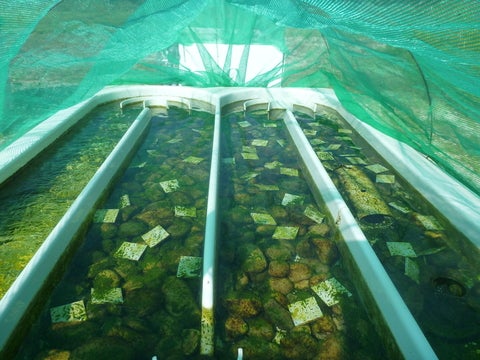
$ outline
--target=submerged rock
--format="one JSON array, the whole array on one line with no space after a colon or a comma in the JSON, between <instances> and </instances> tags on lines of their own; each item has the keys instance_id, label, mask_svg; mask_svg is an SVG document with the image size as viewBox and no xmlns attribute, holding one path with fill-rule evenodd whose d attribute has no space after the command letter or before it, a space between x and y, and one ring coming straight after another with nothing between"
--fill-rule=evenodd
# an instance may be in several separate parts
<instances>
[{"instance_id":1,"label":"submerged rock","mask_svg":"<svg viewBox=\"0 0 480 360\"><path fill-rule=\"evenodd\" d=\"M198 348L200 340L200 331L197 329L186 329L182 331L182 337L181 335L182 341L182 353L185 355L190 355L194 353Z\"/></svg>"},{"instance_id":2,"label":"submerged rock","mask_svg":"<svg viewBox=\"0 0 480 360\"><path fill-rule=\"evenodd\" d=\"M322 263L330 265L337 261L339 257L339 253L336 245L333 241L321 238L317 238L310 240L314 246L319 259Z\"/></svg>"},{"instance_id":3,"label":"submerged rock","mask_svg":"<svg viewBox=\"0 0 480 360\"><path fill-rule=\"evenodd\" d=\"M247 320L249 330L247 335L254 337L263 339L269 341L273 340L275 334L275 330L273 326L265 319L261 317L255 317Z\"/></svg>"},{"instance_id":4,"label":"submerged rock","mask_svg":"<svg viewBox=\"0 0 480 360\"><path fill-rule=\"evenodd\" d=\"M287 261L289 260L293 257L293 253L290 249L285 247L278 244L268 247L266 250L266 256L271 260Z\"/></svg>"},{"instance_id":5,"label":"submerged rock","mask_svg":"<svg viewBox=\"0 0 480 360\"><path fill-rule=\"evenodd\" d=\"M243 318L247 318L255 316L259 314L262 310L262 305L261 301L255 298L241 298L233 297L225 300L225 306L230 314L233 316L237 316Z\"/></svg>"},{"instance_id":6,"label":"submerged rock","mask_svg":"<svg viewBox=\"0 0 480 360\"><path fill-rule=\"evenodd\" d=\"M133 220L132 220L125 223L121 224L119 228L118 235L120 237L130 237L139 236L148 231L148 226L144 223L139 221Z\"/></svg>"},{"instance_id":7,"label":"submerged rock","mask_svg":"<svg viewBox=\"0 0 480 360\"><path fill-rule=\"evenodd\" d=\"M271 290L275 292L278 292L282 294L286 295L292 291L294 287L293 283L287 278L277 278L273 277L269 279L269 285Z\"/></svg>"},{"instance_id":8,"label":"submerged rock","mask_svg":"<svg viewBox=\"0 0 480 360\"><path fill-rule=\"evenodd\" d=\"M290 265L285 261L274 260L269 263L268 271L271 276L276 277L283 277L287 276L290 270Z\"/></svg>"},{"instance_id":9,"label":"submerged rock","mask_svg":"<svg viewBox=\"0 0 480 360\"><path fill-rule=\"evenodd\" d=\"M114 270L106 269L99 272L95 277L93 281L93 288L98 291L110 290L110 289L118 287L120 283L120 277Z\"/></svg>"},{"instance_id":10,"label":"submerged rock","mask_svg":"<svg viewBox=\"0 0 480 360\"><path fill-rule=\"evenodd\" d=\"M288 330L294 327L294 325L289 311L278 302L273 299L271 299L264 304L264 308L266 316L271 323L275 326L283 330Z\"/></svg>"},{"instance_id":11,"label":"submerged rock","mask_svg":"<svg viewBox=\"0 0 480 360\"><path fill-rule=\"evenodd\" d=\"M308 280L311 276L311 269L306 264L300 263L294 263L290 265L289 279L294 283L295 283L299 282L303 280Z\"/></svg>"},{"instance_id":12,"label":"submerged rock","mask_svg":"<svg viewBox=\"0 0 480 360\"><path fill-rule=\"evenodd\" d=\"M245 245L240 249L239 254L241 258L242 264L241 266L243 271L247 273L259 273L265 270L267 266L267 261L264 254L259 247L252 245Z\"/></svg>"},{"instance_id":13,"label":"submerged rock","mask_svg":"<svg viewBox=\"0 0 480 360\"><path fill-rule=\"evenodd\" d=\"M237 316L231 316L226 319L225 324L225 331L228 338L233 339L237 338L240 336L244 335L248 332L249 328L248 324L241 317Z\"/></svg>"},{"instance_id":14,"label":"submerged rock","mask_svg":"<svg viewBox=\"0 0 480 360\"><path fill-rule=\"evenodd\" d=\"M70 360L98 359L107 360L123 360L121 359L129 360L135 358L135 350L130 344L120 339L112 337L98 337L73 350L71 354Z\"/></svg>"},{"instance_id":15,"label":"submerged rock","mask_svg":"<svg viewBox=\"0 0 480 360\"><path fill-rule=\"evenodd\" d=\"M195 297L186 283L175 276L170 276L165 281L161 289L164 296L165 303L165 307L168 313L173 316L178 317L178 321L182 322L183 326L190 327L199 326L200 314L200 310Z\"/></svg>"}]
</instances>

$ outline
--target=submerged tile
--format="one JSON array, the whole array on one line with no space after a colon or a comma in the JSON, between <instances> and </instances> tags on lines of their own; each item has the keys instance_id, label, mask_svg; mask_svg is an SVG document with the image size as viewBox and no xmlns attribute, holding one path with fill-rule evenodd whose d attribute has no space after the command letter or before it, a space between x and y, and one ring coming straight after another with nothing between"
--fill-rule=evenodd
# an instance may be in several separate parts
<instances>
[{"instance_id":1,"label":"submerged tile","mask_svg":"<svg viewBox=\"0 0 480 360\"><path fill-rule=\"evenodd\" d=\"M282 139L278 139L280 140L277 140L277 143L282 147L284 147L286 145L286 141Z\"/></svg>"},{"instance_id":2,"label":"submerged tile","mask_svg":"<svg viewBox=\"0 0 480 360\"><path fill-rule=\"evenodd\" d=\"M247 181L252 179L258 176L260 174L256 172L249 172L245 174L240 178Z\"/></svg>"},{"instance_id":3,"label":"submerged tile","mask_svg":"<svg viewBox=\"0 0 480 360\"><path fill-rule=\"evenodd\" d=\"M376 181L377 183L394 184L395 182L395 177L394 175L384 174L379 174L377 175L376 176Z\"/></svg>"},{"instance_id":4,"label":"submerged tile","mask_svg":"<svg viewBox=\"0 0 480 360\"><path fill-rule=\"evenodd\" d=\"M247 153L257 153L257 150L255 146L248 146L244 145L243 147L242 145L242 152Z\"/></svg>"},{"instance_id":5,"label":"submerged tile","mask_svg":"<svg viewBox=\"0 0 480 360\"><path fill-rule=\"evenodd\" d=\"M307 136L315 136L317 134L317 130L307 129L303 129L303 133Z\"/></svg>"},{"instance_id":6,"label":"submerged tile","mask_svg":"<svg viewBox=\"0 0 480 360\"><path fill-rule=\"evenodd\" d=\"M265 163L264 167L268 169L272 169L279 168L282 166L282 163L278 161L272 161L274 162Z\"/></svg>"},{"instance_id":7,"label":"submerged tile","mask_svg":"<svg viewBox=\"0 0 480 360\"><path fill-rule=\"evenodd\" d=\"M238 122L238 125L243 128L250 127L251 125L251 123L247 121L242 121Z\"/></svg>"},{"instance_id":8,"label":"submerged tile","mask_svg":"<svg viewBox=\"0 0 480 360\"><path fill-rule=\"evenodd\" d=\"M280 174L290 176L298 177L299 175L298 169L292 168L290 168L280 167Z\"/></svg>"},{"instance_id":9,"label":"submerged tile","mask_svg":"<svg viewBox=\"0 0 480 360\"><path fill-rule=\"evenodd\" d=\"M115 223L117 217L119 212L119 209L100 209L95 212L93 222L96 223Z\"/></svg>"},{"instance_id":10,"label":"submerged tile","mask_svg":"<svg viewBox=\"0 0 480 360\"><path fill-rule=\"evenodd\" d=\"M182 141L182 138L174 138L169 140L168 139L167 143L172 144L177 143Z\"/></svg>"},{"instance_id":11,"label":"submerged tile","mask_svg":"<svg viewBox=\"0 0 480 360\"><path fill-rule=\"evenodd\" d=\"M405 275L412 279L414 281L418 284L419 284L419 278L420 272L418 264L412 259L406 256L405 261Z\"/></svg>"},{"instance_id":12,"label":"submerged tile","mask_svg":"<svg viewBox=\"0 0 480 360\"><path fill-rule=\"evenodd\" d=\"M285 194L281 204L284 206L291 205L302 205L305 197L286 193Z\"/></svg>"},{"instance_id":13,"label":"submerged tile","mask_svg":"<svg viewBox=\"0 0 480 360\"><path fill-rule=\"evenodd\" d=\"M336 304L340 301L341 297L345 295L349 297L352 295L336 278L332 277L318 284L311 287L311 288L322 300L327 306L332 306Z\"/></svg>"},{"instance_id":14,"label":"submerged tile","mask_svg":"<svg viewBox=\"0 0 480 360\"><path fill-rule=\"evenodd\" d=\"M196 209L195 207L191 207L175 206L175 216L180 217L196 217Z\"/></svg>"},{"instance_id":15,"label":"submerged tile","mask_svg":"<svg viewBox=\"0 0 480 360\"><path fill-rule=\"evenodd\" d=\"M131 260L138 261L146 249L147 245L135 243L127 242L123 242L119 249L115 252L114 256L118 258L122 258Z\"/></svg>"},{"instance_id":16,"label":"submerged tile","mask_svg":"<svg viewBox=\"0 0 480 360\"><path fill-rule=\"evenodd\" d=\"M73 322L87 321L87 316L85 306L83 300L82 300L51 308L50 313L52 323Z\"/></svg>"},{"instance_id":17,"label":"submerged tile","mask_svg":"<svg viewBox=\"0 0 480 360\"><path fill-rule=\"evenodd\" d=\"M177 277L181 277L188 278L198 277L201 275L202 263L202 257L185 256L181 256L177 270Z\"/></svg>"},{"instance_id":18,"label":"submerged tile","mask_svg":"<svg viewBox=\"0 0 480 360\"><path fill-rule=\"evenodd\" d=\"M325 142L326 141L316 138L318 139L314 139L310 140L310 144L314 146L324 144Z\"/></svg>"},{"instance_id":19,"label":"submerged tile","mask_svg":"<svg viewBox=\"0 0 480 360\"><path fill-rule=\"evenodd\" d=\"M320 224L322 223L325 217L325 215L320 212L316 207L312 205L308 205L305 209L304 211L304 215L312 220L317 223Z\"/></svg>"},{"instance_id":20,"label":"submerged tile","mask_svg":"<svg viewBox=\"0 0 480 360\"><path fill-rule=\"evenodd\" d=\"M222 163L224 164L231 165L235 165L235 158L233 157L229 157L231 158L222 158Z\"/></svg>"},{"instance_id":21,"label":"submerged tile","mask_svg":"<svg viewBox=\"0 0 480 360\"><path fill-rule=\"evenodd\" d=\"M196 164L194 165L198 164L204 160L203 158L192 156L186 157L183 161L187 163Z\"/></svg>"},{"instance_id":22,"label":"submerged tile","mask_svg":"<svg viewBox=\"0 0 480 360\"><path fill-rule=\"evenodd\" d=\"M334 151L340 149L341 145L342 144L330 144L326 149L330 151Z\"/></svg>"},{"instance_id":23,"label":"submerged tile","mask_svg":"<svg viewBox=\"0 0 480 360\"><path fill-rule=\"evenodd\" d=\"M258 184L254 184L257 188L263 191L278 191L279 189L280 188L276 185L270 185Z\"/></svg>"},{"instance_id":24,"label":"submerged tile","mask_svg":"<svg viewBox=\"0 0 480 360\"><path fill-rule=\"evenodd\" d=\"M277 225L275 220L274 219L270 214L262 213L252 213L250 214L256 224L267 225Z\"/></svg>"},{"instance_id":25,"label":"submerged tile","mask_svg":"<svg viewBox=\"0 0 480 360\"><path fill-rule=\"evenodd\" d=\"M119 207L122 209L131 205L130 199L128 194L125 194L121 196L120 201Z\"/></svg>"},{"instance_id":26,"label":"submerged tile","mask_svg":"<svg viewBox=\"0 0 480 360\"><path fill-rule=\"evenodd\" d=\"M375 164L371 165L365 166L365 168L377 174L384 172L388 170L387 168L380 164Z\"/></svg>"},{"instance_id":27,"label":"submerged tile","mask_svg":"<svg viewBox=\"0 0 480 360\"><path fill-rule=\"evenodd\" d=\"M316 154L320 161L326 161L335 160L332 153L331 152L319 151L315 153Z\"/></svg>"},{"instance_id":28,"label":"submerged tile","mask_svg":"<svg viewBox=\"0 0 480 360\"><path fill-rule=\"evenodd\" d=\"M142 238L149 247L153 247L158 244L165 239L170 235L162 226L158 225L146 233L142 235Z\"/></svg>"},{"instance_id":29,"label":"submerged tile","mask_svg":"<svg viewBox=\"0 0 480 360\"><path fill-rule=\"evenodd\" d=\"M351 164L358 165L366 165L367 163L361 157L351 156L347 156L346 158Z\"/></svg>"},{"instance_id":30,"label":"submerged tile","mask_svg":"<svg viewBox=\"0 0 480 360\"><path fill-rule=\"evenodd\" d=\"M406 206L403 205L397 202L392 202L388 203L388 205L397 210L403 213L403 214L407 214L411 212L411 209Z\"/></svg>"},{"instance_id":31,"label":"submerged tile","mask_svg":"<svg viewBox=\"0 0 480 360\"><path fill-rule=\"evenodd\" d=\"M263 123L263 127L268 128L275 128L277 127L277 123Z\"/></svg>"},{"instance_id":32,"label":"submerged tile","mask_svg":"<svg viewBox=\"0 0 480 360\"><path fill-rule=\"evenodd\" d=\"M121 288L115 288L109 289L105 291L99 291L93 288L91 290L91 303L94 304L102 304L109 303L118 304L123 303L123 297Z\"/></svg>"},{"instance_id":33,"label":"submerged tile","mask_svg":"<svg viewBox=\"0 0 480 360\"><path fill-rule=\"evenodd\" d=\"M343 134L352 134L352 130L344 128L340 128L339 130L338 128L338 133Z\"/></svg>"},{"instance_id":34,"label":"submerged tile","mask_svg":"<svg viewBox=\"0 0 480 360\"><path fill-rule=\"evenodd\" d=\"M299 229L299 227L279 226L275 229L273 236L272 234L273 239L291 240L295 239L298 233Z\"/></svg>"},{"instance_id":35,"label":"submerged tile","mask_svg":"<svg viewBox=\"0 0 480 360\"><path fill-rule=\"evenodd\" d=\"M295 326L302 325L317 319L323 316L323 314L314 297L313 296L300 301L298 301L288 305L288 308Z\"/></svg>"},{"instance_id":36,"label":"submerged tile","mask_svg":"<svg viewBox=\"0 0 480 360\"><path fill-rule=\"evenodd\" d=\"M171 179L173 180L164 181L160 182L160 185L165 193L170 193L175 191L180 187L179 183L177 179Z\"/></svg>"},{"instance_id":37,"label":"submerged tile","mask_svg":"<svg viewBox=\"0 0 480 360\"><path fill-rule=\"evenodd\" d=\"M248 160L258 160L259 158L257 154L258 153L246 152L242 152L241 154L243 158L243 159Z\"/></svg>"},{"instance_id":38,"label":"submerged tile","mask_svg":"<svg viewBox=\"0 0 480 360\"><path fill-rule=\"evenodd\" d=\"M130 168L142 168L146 166L147 164L147 162L145 161L139 164L130 166Z\"/></svg>"},{"instance_id":39,"label":"submerged tile","mask_svg":"<svg viewBox=\"0 0 480 360\"><path fill-rule=\"evenodd\" d=\"M417 256L410 242L386 242L387 246L391 255L394 256L415 257Z\"/></svg>"},{"instance_id":40,"label":"submerged tile","mask_svg":"<svg viewBox=\"0 0 480 360\"><path fill-rule=\"evenodd\" d=\"M253 141L252 139L251 145L253 146L264 147L268 145L268 140L258 139L254 139Z\"/></svg>"},{"instance_id":41,"label":"submerged tile","mask_svg":"<svg viewBox=\"0 0 480 360\"><path fill-rule=\"evenodd\" d=\"M415 213L414 216L415 217L417 221L419 221L426 230L437 231L445 230L443 228L438 222L434 216L424 215L420 215L422 214Z\"/></svg>"}]
</instances>

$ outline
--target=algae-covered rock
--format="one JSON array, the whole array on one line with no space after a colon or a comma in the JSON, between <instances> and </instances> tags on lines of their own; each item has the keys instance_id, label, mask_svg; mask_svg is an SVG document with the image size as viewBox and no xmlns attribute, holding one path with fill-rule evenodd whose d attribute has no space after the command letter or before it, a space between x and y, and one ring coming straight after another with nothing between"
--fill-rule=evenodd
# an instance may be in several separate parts
<instances>
[{"instance_id":1,"label":"algae-covered rock","mask_svg":"<svg viewBox=\"0 0 480 360\"><path fill-rule=\"evenodd\" d=\"M272 225L257 225L255 233L262 237L267 237L272 236L275 230L276 226Z\"/></svg>"},{"instance_id":2,"label":"algae-covered rock","mask_svg":"<svg viewBox=\"0 0 480 360\"><path fill-rule=\"evenodd\" d=\"M139 221L133 220L131 220L127 222L120 225L118 233L119 238L120 237L130 237L139 236L148 231L148 226L144 223Z\"/></svg>"},{"instance_id":3,"label":"algae-covered rock","mask_svg":"<svg viewBox=\"0 0 480 360\"><path fill-rule=\"evenodd\" d=\"M99 229L100 235L103 239L110 239L116 236L118 230L118 226L116 224L108 223L103 223L99 225Z\"/></svg>"},{"instance_id":4,"label":"algae-covered rock","mask_svg":"<svg viewBox=\"0 0 480 360\"><path fill-rule=\"evenodd\" d=\"M176 206L190 206L194 204L194 200L188 193L180 191L176 191L169 194L169 198L170 198L172 203Z\"/></svg>"},{"instance_id":5,"label":"algae-covered rock","mask_svg":"<svg viewBox=\"0 0 480 360\"><path fill-rule=\"evenodd\" d=\"M69 360L71 355L70 351L64 350L52 349L54 350L48 350L39 354L38 355L35 359L38 360Z\"/></svg>"},{"instance_id":6,"label":"algae-covered rock","mask_svg":"<svg viewBox=\"0 0 480 360\"><path fill-rule=\"evenodd\" d=\"M287 261L294 257L293 256L293 251L290 249L280 245L281 244L277 244L271 246L266 249L265 253L268 259L271 260Z\"/></svg>"},{"instance_id":7,"label":"algae-covered rock","mask_svg":"<svg viewBox=\"0 0 480 360\"><path fill-rule=\"evenodd\" d=\"M267 318L274 326L284 330L288 330L294 327L294 325L289 311L278 302L274 299L270 299L264 304L264 308L265 314Z\"/></svg>"},{"instance_id":8,"label":"algae-covered rock","mask_svg":"<svg viewBox=\"0 0 480 360\"><path fill-rule=\"evenodd\" d=\"M92 321L85 321L83 322L76 322L58 323L52 324L52 330L47 333L47 339L49 340L49 344L53 347L65 348L65 344L69 344L67 350L71 350L89 340L90 339L100 335L100 330L97 324Z\"/></svg>"},{"instance_id":9,"label":"algae-covered rock","mask_svg":"<svg viewBox=\"0 0 480 360\"><path fill-rule=\"evenodd\" d=\"M273 277L269 279L269 285L271 290L275 292L278 292L285 295L289 293L293 290L294 286L292 282L287 278L277 278Z\"/></svg>"},{"instance_id":10,"label":"algae-covered rock","mask_svg":"<svg viewBox=\"0 0 480 360\"><path fill-rule=\"evenodd\" d=\"M308 265L307 265L303 263L294 263L290 265L289 279L294 283L300 282L300 281L304 280L308 280L311 276L311 270Z\"/></svg>"},{"instance_id":11,"label":"algae-covered rock","mask_svg":"<svg viewBox=\"0 0 480 360\"><path fill-rule=\"evenodd\" d=\"M330 229L330 228L327 224L323 223L321 224L317 224L313 225L308 228L308 232L307 234L312 237L324 237L329 233Z\"/></svg>"},{"instance_id":12,"label":"algae-covered rock","mask_svg":"<svg viewBox=\"0 0 480 360\"><path fill-rule=\"evenodd\" d=\"M101 292L107 290L118 287L120 283L120 277L114 270L106 269L99 272L95 277L93 281L93 288L97 291Z\"/></svg>"},{"instance_id":13,"label":"algae-covered rock","mask_svg":"<svg viewBox=\"0 0 480 360\"><path fill-rule=\"evenodd\" d=\"M198 349L200 341L200 331L197 329L186 329L182 331L182 337L181 335L182 341L182 353L187 356L193 354Z\"/></svg>"},{"instance_id":14,"label":"algae-covered rock","mask_svg":"<svg viewBox=\"0 0 480 360\"><path fill-rule=\"evenodd\" d=\"M336 327L334 322L330 315L323 314L325 315L310 323L310 325L311 331L313 336L318 339L323 339L325 338L336 331Z\"/></svg>"},{"instance_id":15,"label":"algae-covered rock","mask_svg":"<svg viewBox=\"0 0 480 360\"><path fill-rule=\"evenodd\" d=\"M174 276L170 276L165 281L161 288L164 298L166 311L171 315L180 318L177 320L181 321L184 327L192 327L199 326L200 312L199 306L195 297L185 281Z\"/></svg>"},{"instance_id":16,"label":"algae-covered rock","mask_svg":"<svg viewBox=\"0 0 480 360\"><path fill-rule=\"evenodd\" d=\"M247 318L255 316L259 314L262 310L262 304L260 300L253 297L248 297L242 298L233 297L225 299L225 306L230 314L238 316L242 318Z\"/></svg>"},{"instance_id":17,"label":"algae-covered rock","mask_svg":"<svg viewBox=\"0 0 480 360\"><path fill-rule=\"evenodd\" d=\"M272 341L275 335L275 328L265 319L261 317L256 317L247 320L249 330L248 332L248 336L259 338L269 341Z\"/></svg>"},{"instance_id":18,"label":"algae-covered rock","mask_svg":"<svg viewBox=\"0 0 480 360\"><path fill-rule=\"evenodd\" d=\"M309 240L307 239L300 239L297 244L295 250L296 248L296 252L300 257L305 258L310 258L315 257L316 253L313 248Z\"/></svg>"},{"instance_id":19,"label":"algae-covered rock","mask_svg":"<svg viewBox=\"0 0 480 360\"><path fill-rule=\"evenodd\" d=\"M128 316L134 316L138 318L142 318L149 315L154 312L157 307L162 306L162 302L161 298L156 291L152 290L152 291L147 290L144 288L140 288L142 289L133 290L125 297L123 306Z\"/></svg>"},{"instance_id":20,"label":"algae-covered rock","mask_svg":"<svg viewBox=\"0 0 480 360\"><path fill-rule=\"evenodd\" d=\"M315 238L310 240L314 246L319 259L322 263L330 265L337 261L339 257L339 253L336 245L333 241L322 238Z\"/></svg>"},{"instance_id":21,"label":"algae-covered rock","mask_svg":"<svg viewBox=\"0 0 480 360\"><path fill-rule=\"evenodd\" d=\"M249 273L259 273L265 270L267 266L267 261L263 253L260 248L254 245L249 244L242 247L239 252L242 264L241 266L243 271Z\"/></svg>"},{"instance_id":22,"label":"algae-covered rock","mask_svg":"<svg viewBox=\"0 0 480 360\"><path fill-rule=\"evenodd\" d=\"M319 352L317 358L321 359L338 360L344 359L347 357L345 353L344 346L345 348L344 342L342 338L334 335L331 335L324 340L322 344ZM360 358L362 357L357 357Z\"/></svg>"},{"instance_id":23,"label":"algae-covered rock","mask_svg":"<svg viewBox=\"0 0 480 360\"><path fill-rule=\"evenodd\" d=\"M233 315L235 316L230 316L226 319L225 324L225 332L228 338L233 339L237 338L247 333L249 329L247 322L240 317Z\"/></svg>"},{"instance_id":24,"label":"algae-covered rock","mask_svg":"<svg viewBox=\"0 0 480 360\"><path fill-rule=\"evenodd\" d=\"M168 226L167 231L172 237L173 238L182 238L188 234L190 232L191 228L191 223L188 221L177 219L176 219L172 225Z\"/></svg>"},{"instance_id":25,"label":"algae-covered rock","mask_svg":"<svg viewBox=\"0 0 480 360\"><path fill-rule=\"evenodd\" d=\"M279 205L273 205L269 210L270 213L273 218L280 222L281 221L286 220L288 216L288 213L284 207Z\"/></svg>"},{"instance_id":26,"label":"algae-covered rock","mask_svg":"<svg viewBox=\"0 0 480 360\"><path fill-rule=\"evenodd\" d=\"M282 349L282 351L286 358L291 359L305 360L306 359L314 359L319 351L320 349L320 343L315 339L308 333L303 331L292 331L283 338L280 345Z\"/></svg>"},{"instance_id":27,"label":"algae-covered rock","mask_svg":"<svg viewBox=\"0 0 480 360\"><path fill-rule=\"evenodd\" d=\"M269 274L274 277L284 277L288 275L290 269L290 265L285 261L273 260L269 262L268 272Z\"/></svg>"},{"instance_id":28,"label":"algae-covered rock","mask_svg":"<svg viewBox=\"0 0 480 360\"><path fill-rule=\"evenodd\" d=\"M140 220L145 223L150 227L156 227L160 222L163 226L167 226L172 223L174 214L172 208L162 207L159 208L146 210L136 215L134 218Z\"/></svg>"},{"instance_id":29,"label":"algae-covered rock","mask_svg":"<svg viewBox=\"0 0 480 360\"><path fill-rule=\"evenodd\" d=\"M113 337L98 337L73 350L71 354L70 360L85 360L89 359L116 360L123 360L121 359L130 360L136 357L135 350L131 346L131 345L121 339Z\"/></svg>"},{"instance_id":30,"label":"algae-covered rock","mask_svg":"<svg viewBox=\"0 0 480 360\"><path fill-rule=\"evenodd\" d=\"M252 221L250 214L250 213L245 207L241 206L236 206L230 210L228 214L232 223L238 225L251 223Z\"/></svg>"}]
</instances>

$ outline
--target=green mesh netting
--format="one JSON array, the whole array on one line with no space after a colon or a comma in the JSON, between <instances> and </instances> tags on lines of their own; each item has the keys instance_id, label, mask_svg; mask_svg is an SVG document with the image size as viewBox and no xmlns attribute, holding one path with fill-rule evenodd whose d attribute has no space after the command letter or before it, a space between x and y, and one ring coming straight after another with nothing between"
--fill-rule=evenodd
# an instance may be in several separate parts
<instances>
[{"instance_id":1,"label":"green mesh netting","mask_svg":"<svg viewBox=\"0 0 480 360\"><path fill-rule=\"evenodd\" d=\"M51 114L89 97L108 84L180 84L200 87L235 86L332 87L347 110L380 130L417 148L480 195L480 105L480 2L476 0L334 0L263 0L66 0L60 1L36 0L0 0L0 150ZM262 56L271 60L268 68L258 69L253 66L261 46L264 52Z\"/></svg>"}]
</instances>

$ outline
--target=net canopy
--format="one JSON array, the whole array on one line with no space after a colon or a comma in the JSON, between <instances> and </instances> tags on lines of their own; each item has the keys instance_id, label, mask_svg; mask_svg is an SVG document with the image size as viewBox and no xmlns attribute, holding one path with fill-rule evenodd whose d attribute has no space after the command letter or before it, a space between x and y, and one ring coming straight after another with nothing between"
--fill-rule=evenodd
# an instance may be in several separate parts
<instances>
[{"instance_id":1,"label":"net canopy","mask_svg":"<svg viewBox=\"0 0 480 360\"><path fill-rule=\"evenodd\" d=\"M480 2L475 0L171 0L0 0L0 150L52 114L91 96L107 85L124 84L177 84L200 87L232 86L333 88L345 108L363 121L421 151L479 195L480 187Z\"/></svg>"}]
</instances>

